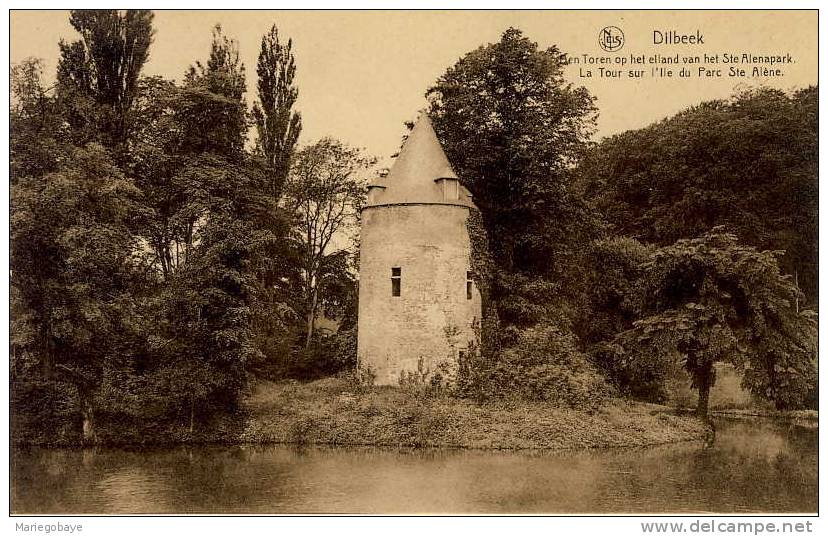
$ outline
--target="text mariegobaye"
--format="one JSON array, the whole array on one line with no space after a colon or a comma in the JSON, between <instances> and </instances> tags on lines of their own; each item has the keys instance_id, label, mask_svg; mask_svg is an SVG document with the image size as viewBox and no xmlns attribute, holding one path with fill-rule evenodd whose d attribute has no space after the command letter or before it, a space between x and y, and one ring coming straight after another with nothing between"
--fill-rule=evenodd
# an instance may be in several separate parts
<instances>
[{"instance_id":1,"label":"text mariegobaye","mask_svg":"<svg viewBox=\"0 0 828 536\"><path fill-rule=\"evenodd\" d=\"M57 522L45 524L39 523L15 523L15 532L21 532L56 533L61 533L72 534L82 532L83 528L82 524L66 524Z\"/></svg>"}]
</instances>

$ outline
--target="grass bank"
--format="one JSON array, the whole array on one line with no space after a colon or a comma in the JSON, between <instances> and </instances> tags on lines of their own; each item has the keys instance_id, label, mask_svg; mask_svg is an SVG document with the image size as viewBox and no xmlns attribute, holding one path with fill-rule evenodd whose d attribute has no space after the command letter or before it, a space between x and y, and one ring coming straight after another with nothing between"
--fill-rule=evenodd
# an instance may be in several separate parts
<instances>
[{"instance_id":1,"label":"grass bank","mask_svg":"<svg viewBox=\"0 0 828 536\"><path fill-rule=\"evenodd\" d=\"M704 436L707 428L695 418L671 414L668 408L616 399L602 408L591 411L557 408L537 403L494 403L479 405L472 401L444 397L427 397L399 389L387 387L357 389L342 379L328 378L310 383L262 383L256 386L244 404L248 417L239 438L242 442L259 443L271 442L340 445L363 445L508 449L563 449L643 446L696 439Z\"/></svg>"},{"instance_id":2,"label":"grass bank","mask_svg":"<svg viewBox=\"0 0 828 536\"><path fill-rule=\"evenodd\" d=\"M567 449L644 446L697 439L705 435L706 427L692 416L668 407L616 399L595 410L557 408L547 404L523 402L497 402L478 404L473 401L446 397L429 397L412 391L389 387L360 387L342 378L327 378L309 383L258 383L245 398L240 412L215 416L206 421L198 421L192 431L186 424L150 420L128 420L101 412L96 420L99 444L103 446L164 446L182 444L204 444L275 443L425 447L455 447L497 449ZM43 426L17 418L12 421L12 438L14 444L60 447L78 447L82 445L78 418L67 418L52 426Z\"/></svg>"}]
</instances>

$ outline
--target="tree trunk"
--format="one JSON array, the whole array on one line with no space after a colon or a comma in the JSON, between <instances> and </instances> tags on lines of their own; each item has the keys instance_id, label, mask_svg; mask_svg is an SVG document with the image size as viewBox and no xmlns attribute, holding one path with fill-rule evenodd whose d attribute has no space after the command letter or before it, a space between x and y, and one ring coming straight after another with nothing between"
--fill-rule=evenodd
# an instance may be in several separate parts
<instances>
[{"instance_id":1,"label":"tree trunk","mask_svg":"<svg viewBox=\"0 0 828 536\"><path fill-rule=\"evenodd\" d=\"M315 320L318 297L318 292L316 286L314 286L312 291L311 302L307 317L307 333L306 338L305 347L307 350L310 346L315 328Z\"/></svg>"},{"instance_id":2,"label":"tree trunk","mask_svg":"<svg viewBox=\"0 0 828 536\"><path fill-rule=\"evenodd\" d=\"M697 402L696 415L700 418L707 419L708 415L709 400L709 396L710 386L709 385L705 386L700 386L699 389L698 404Z\"/></svg>"},{"instance_id":3,"label":"tree trunk","mask_svg":"<svg viewBox=\"0 0 828 536\"><path fill-rule=\"evenodd\" d=\"M78 389L80 409L82 420L82 439L84 444L97 444L97 438L95 424L95 416L93 399L91 391L83 386Z\"/></svg>"},{"instance_id":4,"label":"tree trunk","mask_svg":"<svg viewBox=\"0 0 828 536\"><path fill-rule=\"evenodd\" d=\"M51 335L51 331L49 325L43 325L40 336L42 341L44 341L42 365L43 376L47 379L52 379L54 372L54 343Z\"/></svg>"},{"instance_id":5,"label":"tree trunk","mask_svg":"<svg viewBox=\"0 0 828 536\"><path fill-rule=\"evenodd\" d=\"M191 392L190 397L190 405L189 428L189 433L192 434L194 429L194 398Z\"/></svg>"},{"instance_id":6,"label":"tree trunk","mask_svg":"<svg viewBox=\"0 0 828 536\"><path fill-rule=\"evenodd\" d=\"M713 383L713 376L714 372L712 363L701 365L701 369L696 372L696 382L698 390L698 401L696 411L696 415L702 419L707 420L708 416L709 400L710 389Z\"/></svg>"}]
</instances>

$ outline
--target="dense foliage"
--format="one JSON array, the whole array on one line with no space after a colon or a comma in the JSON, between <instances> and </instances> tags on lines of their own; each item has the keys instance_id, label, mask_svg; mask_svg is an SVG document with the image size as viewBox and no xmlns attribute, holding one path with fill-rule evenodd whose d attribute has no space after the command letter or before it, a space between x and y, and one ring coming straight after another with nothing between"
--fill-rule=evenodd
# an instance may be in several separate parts
<instances>
[{"instance_id":1,"label":"dense foliage","mask_svg":"<svg viewBox=\"0 0 828 536\"><path fill-rule=\"evenodd\" d=\"M216 25L207 61L195 61L179 84L161 78L140 76L152 42L152 14L147 11L72 11L70 21L82 39L62 44L55 91L43 87L40 61L30 59L12 68L12 163L11 242L14 330L12 339L14 422L16 437L27 437L34 423L54 422L37 440L99 440L99 431L121 428L133 431L193 437L216 416L235 413L252 375L282 376L303 367L330 372L352 363L353 320L342 337L315 340L312 365L301 361L302 342L312 337L304 318L303 250L298 206L279 200L300 128L292 80L296 69L289 45L280 45L275 27L263 37L259 65L259 101L251 117L245 99L246 79L237 44ZM354 297L348 246L322 262L315 277L322 282L315 298L334 316L353 312ZM313 191L349 176L350 203L360 204L352 162L335 160L339 175L305 173L303 186ZM259 142L248 150L249 125L256 123ZM324 146L343 147L332 139Z\"/></svg>"},{"instance_id":2,"label":"dense foliage","mask_svg":"<svg viewBox=\"0 0 828 536\"><path fill-rule=\"evenodd\" d=\"M13 435L19 440L97 442L119 428L139 437L191 439L223 418L235 418L252 379L316 378L356 366L356 226L373 157L329 137L301 147L292 40L282 41L275 26L262 38L257 67L257 100L248 111L246 73L236 43L216 25L206 61L194 61L180 82L142 75L154 34L150 11L73 11L69 19L81 39L61 45L55 88L44 87L41 61L32 58L12 67L10 123L11 245L11 390ZM478 334L452 375L453 393L481 400L516 398L562 406L595 407L615 393L663 402L665 377L682 366L699 392L699 413L704 413L717 362L729 362L743 372L743 386L783 410L812 404L816 389L816 254L817 88L787 94L763 89L740 93L730 100L704 103L644 129L621 134L590 147L597 109L589 93L563 79L566 55L554 47L544 50L512 28L499 40L466 54L428 89L430 115L451 162L481 210L467 222L473 244L470 260L486 309ZM370 377L370 371L352 371L353 377Z\"/></svg>"},{"instance_id":3,"label":"dense foliage","mask_svg":"<svg viewBox=\"0 0 828 536\"><path fill-rule=\"evenodd\" d=\"M791 277L780 274L777 260L778 252L757 250L740 244L734 235L715 228L699 238L678 240L675 244L657 250L644 265L641 293L644 299L642 318L619 336L622 346L632 353L631 360L652 360L678 358L691 377L693 387L699 390L698 413L703 416L707 414L710 389L715 381L715 362L728 362L745 371L743 385L758 396L773 401L778 409L801 407L816 387L817 373L816 322L814 312L798 308L800 293Z\"/></svg>"},{"instance_id":4,"label":"dense foliage","mask_svg":"<svg viewBox=\"0 0 828 536\"><path fill-rule=\"evenodd\" d=\"M567 56L555 47L543 50L515 29L508 29L499 42L472 51L447 70L427 92L430 103L429 112L449 160L481 210L495 268L491 291L501 322L508 326L528 326L548 316L567 329L580 322L583 302L582 245L600 232L599 219L572 190L572 167L593 130L596 114L593 97L583 88L569 85L562 75Z\"/></svg>"},{"instance_id":5,"label":"dense foliage","mask_svg":"<svg viewBox=\"0 0 828 536\"><path fill-rule=\"evenodd\" d=\"M809 304L817 303L818 135L818 95L816 86L789 93L765 88L738 92L732 99L705 102L645 128L613 136L596 145L579 168L579 182L587 197L615 228L616 233L663 246L680 239L700 236L715 226L724 225L746 243L764 249L785 251L778 261L783 271L795 277Z\"/></svg>"},{"instance_id":6,"label":"dense foliage","mask_svg":"<svg viewBox=\"0 0 828 536\"><path fill-rule=\"evenodd\" d=\"M466 373L460 389L478 395L487 389L491 396L520 393L529 398L544 399L545 385L567 394L582 369L571 358L586 350L590 367L596 366L620 392L654 401L665 401L664 377L675 372L674 362L682 361L700 395L700 407L705 407L716 360L744 365L744 387L782 407L800 406L813 395L816 334L805 306L816 299L817 132L816 89L810 88L791 94L762 89L740 93L730 100L704 103L645 129L620 134L592 147L586 142L594 124L594 103L587 91L565 82L561 72L567 56L554 47L543 51L516 30L508 29L499 42L482 47L461 58L427 92L434 124L454 167L480 207L494 265L490 294L499 318L497 343L460 368ZM676 291L673 280L653 285L653 266L686 245L685 241L703 235L699 240L725 240L733 266L717 265L731 277L729 285L749 285L755 303L733 305L741 330L729 346L709 339L713 323L726 323L722 316L680 326L706 350L671 339L662 325L658 342L634 334L667 312L652 305L657 298ZM734 258L740 254L765 272L747 283ZM700 286L696 264L676 264L675 276ZM705 299L732 300L730 290L713 285ZM747 245L726 234L709 230L726 223ZM772 253L751 249L750 245L783 252ZM769 308L778 314L771 320L762 312ZM590 387L597 393L603 389L598 382Z\"/></svg>"},{"instance_id":7,"label":"dense foliage","mask_svg":"<svg viewBox=\"0 0 828 536\"><path fill-rule=\"evenodd\" d=\"M491 393L508 385L535 398L546 398L537 382L567 381L565 367L541 366L526 374L516 372L507 383L502 373L506 368L518 366L510 356L525 346L529 331L539 324L556 324L569 337L585 328L588 311L586 252L584 245L603 233L599 216L573 191L573 167L594 128L596 113L593 97L584 89L567 83L562 73L568 57L554 46L544 51L512 27L503 34L500 41L472 51L447 70L427 92L430 103L429 112L446 153L464 185L470 190L480 211L489 246L491 269L487 267L486 298L496 312L496 322L486 318L487 327L482 350L486 361L500 362L501 370L497 377L487 373ZM536 345L555 345L557 338L545 329L532 336ZM546 363L550 355L541 351L537 363ZM547 378L532 378L542 371ZM498 331L498 337L490 337L493 328ZM527 383L518 389L521 379Z\"/></svg>"}]
</instances>

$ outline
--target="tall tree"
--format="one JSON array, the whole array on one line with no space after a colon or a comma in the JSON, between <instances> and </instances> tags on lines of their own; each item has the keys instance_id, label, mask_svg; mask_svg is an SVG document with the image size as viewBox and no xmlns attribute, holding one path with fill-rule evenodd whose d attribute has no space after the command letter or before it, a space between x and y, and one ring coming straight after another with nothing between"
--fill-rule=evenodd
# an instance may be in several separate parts
<instances>
[{"instance_id":1,"label":"tall tree","mask_svg":"<svg viewBox=\"0 0 828 536\"><path fill-rule=\"evenodd\" d=\"M21 177L32 176L40 176L57 170L60 164L70 153L62 117L51 89L44 86L42 79L42 61L34 58L28 58L11 68L10 128L10 180L13 186Z\"/></svg>"},{"instance_id":2,"label":"tall tree","mask_svg":"<svg viewBox=\"0 0 828 536\"><path fill-rule=\"evenodd\" d=\"M157 304L145 377L146 391L163 394L164 404L186 417L191 431L200 417L233 410L247 378L248 363L262 361L253 328L254 312L264 290L257 276L257 267L266 262L265 251L272 250L272 230L280 216L274 200L265 193L267 175L246 153L245 69L239 57L237 43L215 27L208 61L195 63L186 74L183 88L161 79L145 79L139 105L144 121L134 143L132 163L146 202L142 232L153 251L154 264L160 273Z\"/></svg>"},{"instance_id":3,"label":"tall tree","mask_svg":"<svg viewBox=\"0 0 828 536\"><path fill-rule=\"evenodd\" d=\"M710 390L715 380L715 362L729 362L744 371L743 385L758 396L773 401L779 409L799 408L816 387L817 327L815 312L798 308L799 291L791 277L780 274L777 259L780 252L764 251L739 244L735 236L718 227L698 238L684 239L656 251L645 265L640 289L644 304L642 319L635 322L633 328L619 335L619 342L634 359L667 361L677 358L691 376L692 385L699 393L697 412L700 417L707 417Z\"/></svg>"},{"instance_id":4,"label":"tall tree","mask_svg":"<svg viewBox=\"0 0 828 536\"><path fill-rule=\"evenodd\" d=\"M130 170L144 194L146 203L142 231L154 253L156 266L166 280L188 261L197 237L197 226L235 188L234 180L249 171L244 147L246 136L246 118L244 66L239 60L237 43L224 36L219 26L214 28L209 58L205 65L198 61L187 71L183 88L157 77L141 79L139 98L136 102L138 120L130 153ZM220 169L200 175L193 170L204 171L214 165ZM212 182L214 177L225 177L228 183Z\"/></svg>"},{"instance_id":5,"label":"tall tree","mask_svg":"<svg viewBox=\"0 0 828 536\"><path fill-rule=\"evenodd\" d=\"M47 376L59 375L76 387L85 440L95 442L95 401L105 371L122 352L124 311L130 307L130 293L141 272L134 256L136 245L127 225L136 208L137 190L111 161L103 147L92 144L84 149L74 149L67 167L42 177L23 177L12 190L11 217L11 281L30 314L30 322L36 333L36 350Z\"/></svg>"},{"instance_id":6,"label":"tall tree","mask_svg":"<svg viewBox=\"0 0 828 536\"><path fill-rule=\"evenodd\" d=\"M60 41L61 56L58 67L58 84L59 92L69 111L69 117L74 127L90 139L81 139L82 143L95 139L110 147L116 147L126 142L130 130L132 105L136 97L140 73L149 56L153 33L152 22L154 15L150 10L73 10L70 15L70 23L81 35L81 39L70 43Z\"/></svg>"},{"instance_id":7,"label":"tall tree","mask_svg":"<svg viewBox=\"0 0 828 536\"><path fill-rule=\"evenodd\" d=\"M345 266L340 262L333 262L348 248L347 232L356 222L364 199L366 182L365 173L376 161L364 155L361 150L352 148L330 138L325 138L298 152L286 189L285 201L291 213L297 217L299 229L297 233L301 254L302 295L299 306L306 321L306 348L311 343L321 299L320 292L327 283L323 279L336 278L336 272L328 268Z\"/></svg>"},{"instance_id":8,"label":"tall tree","mask_svg":"<svg viewBox=\"0 0 828 536\"><path fill-rule=\"evenodd\" d=\"M272 175L270 193L277 200L281 195L281 191L288 174L291 160L302 126L300 114L292 109L298 97L298 90L293 83L296 71L295 61L292 51L292 40L288 39L286 45L280 42L277 28L274 24L268 33L263 36L257 65L259 102L254 103L252 114L257 133L256 149L264 159L267 167Z\"/></svg>"},{"instance_id":9,"label":"tall tree","mask_svg":"<svg viewBox=\"0 0 828 536\"><path fill-rule=\"evenodd\" d=\"M181 149L193 153L213 152L238 161L243 160L247 131L247 109L244 97L246 90L245 67L239 56L238 43L224 35L221 25L216 25L213 30L210 54L206 64L197 61L186 73L184 87L185 93L182 105L177 111L178 121L185 129Z\"/></svg>"},{"instance_id":10,"label":"tall tree","mask_svg":"<svg viewBox=\"0 0 828 536\"><path fill-rule=\"evenodd\" d=\"M430 102L429 113L448 157L463 183L471 192L482 214L497 272L491 291L502 321L508 324L530 324L541 317L569 310L563 317L570 317L580 311L578 284L584 278L572 277L583 269L580 247L598 231L597 218L571 190L572 167L593 129L596 115L594 99L584 88L573 86L563 78L567 55L554 46L543 50L516 29L508 28L498 42L481 47L467 54L445 72L427 92ZM558 301L553 307L539 307L540 301ZM576 324L572 319L560 318L561 322Z\"/></svg>"}]
</instances>

